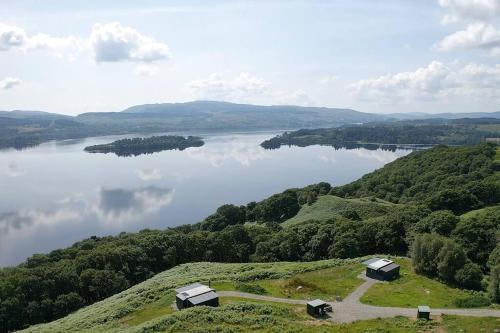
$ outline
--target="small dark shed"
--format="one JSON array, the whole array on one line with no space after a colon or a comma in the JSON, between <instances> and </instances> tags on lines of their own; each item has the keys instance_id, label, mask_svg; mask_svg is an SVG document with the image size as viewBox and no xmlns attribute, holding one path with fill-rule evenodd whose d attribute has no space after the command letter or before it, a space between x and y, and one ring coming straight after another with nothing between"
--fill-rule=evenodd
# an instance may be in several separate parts
<instances>
[{"instance_id":1,"label":"small dark shed","mask_svg":"<svg viewBox=\"0 0 500 333\"><path fill-rule=\"evenodd\" d=\"M380 280L387 281L393 280L399 277L400 271L400 266L390 260L386 259L377 259L379 260L367 262L366 275L368 277Z\"/></svg>"},{"instance_id":2,"label":"small dark shed","mask_svg":"<svg viewBox=\"0 0 500 333\"><path fill-rule=\"evenodd\" d=\"M307 313L312 316L316 316L318 317L323 316L325 315L327 311L331 311L331 306L329 305L325 302L319 299L317 299L307 303Z\"/></svg>"},{"instance_id":3,"label":"small dark shed","mask_svg":"<svg viewBox=\"0 0 500 333\"><path fill-rule=\"evenodd\" d=\"M419 319L425 319L429 320L430 318L430 310L429 306L418 306L417 317Z\"/></svg>"},{"instance_id":4,"label":"small dark shed","mask_svg":"<svg viewBox=\"0 0 500 333\"><path fill-rule=\"evenodd\" d=\"M185 308L202 305L215 307L219 306L219 299L218 295L215 290L205 285L199 283L195 283L178 289L176 289L176 304L178 309L181 310Z\"/></svg>"}]
</instances>

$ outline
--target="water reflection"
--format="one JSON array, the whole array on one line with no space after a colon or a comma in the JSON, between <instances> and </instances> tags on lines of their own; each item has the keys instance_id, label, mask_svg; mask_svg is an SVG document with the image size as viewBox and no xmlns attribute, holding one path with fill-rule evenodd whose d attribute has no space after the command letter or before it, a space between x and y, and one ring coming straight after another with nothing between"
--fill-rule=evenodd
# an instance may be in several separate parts
<instances>
[{"instance_id":1,"label":"water reflection","mask_svg":"<svg viewBox=\"0 0 500 333\"><path fill-rule=\"evenodd\" d=\"M163 176L160 170L161 169L155 168L144 168L146 169L141 169L136 171L137 175L140 179L144 181L159 180L163 178Z\"/></svg>"},{"instance_id":2,"label":"water reflection","mask_svg":"<svg viewBox=\"0 0 500 333\"><path fill-rule=\"evenodd\" d=\"M78 219L79 214L71 209L63 208L63 209L47 212L37 210L19 211L13 211L0 214L0 232L3 237L13 231L18 231L36 224L38 226L46 224L56 224L60 222Z\"/></svg>"},{"instance_id":3,"label":"water reflection","mask_svg":"<svg viewBox=\"0 0 500 333\"><path fill-rule=\"evenodd\" d=\"M234 142L230 141L223 145L216 145L205 148L194 148L187 150L187 155L192 159L206 162L215 167L221 167L226 161L235 161L243 166L249 166L254 161L262 160L266 157L266 153L264 149L259 146L252 143L240 142Z\"/></svg>"},{"instance_id":4,"label":"water reflection","mask_svg":"<svg viewBox=\"0 0 500 333\"><path fill-rule=\"evenodd\" d=\"M132 190L122 189L113 189L107 190L101 189L99 202L95 210L98 216L106 220L114 221L119 220L130 220L156 211L162 207L167 205L173 200L174 190L162 188L151 186Z\"/></svg>"},{"instance_id":5,"label":"water reflection","mask_svg":"<svg viewBox=\"0 0 500 333\"><path fill-rule=\"evenodd\" d=\"M175 192L171 189L150 186L136 189L101 189L97 197L89 199L80 194L74 194L57 202L58 207L50 211L34 210L25 210L4 212L0 214L0 237L8 234L12 231L21 231L34 225L38 227L49 223L55 225L62 222L67 222L71 220L83 220L89 217L112 223L117 222L123 222L141 218L148 214L152 213L171 203Z\"/></svg>"},{"instance_id":6,"label":"water reflection","mask_svg":"<svg viewBox=\"0 0 500 333\"><path fill-rule=\"evenodd\" d=\"M83 150L85 146L99 144L123 138L119 136L73 140L72 144L51 142L22 151L8 150L0 153L0 266L17 264L34 253L47 252L57 248L68 246L77 241L94 235L101 236L117 234L123 231L133 232L146 228L162 228L200 221L222 204L231 203L238 205L259 200L288 188L305 186L323 181L336 185L345 184L410 152L402 149L390 150L360 148L354 149L327 146L291 147L271 151L260 148L260 143L277 133L204 135L206 145L181 151L175 150L125 159L109 154L86 154Z\"/></svg>"},{"instance_id":7,"label":"water reflection","mask_svg":"<svg viewBox=\"0 0 500 333\"><path fill-rule=\"evenodd\" d=\"M0 174L3 174L10 177L18 177L24 175L25 171L17 161L8 161L1 167L0 172Z\"/></svg>"}]
</instances>

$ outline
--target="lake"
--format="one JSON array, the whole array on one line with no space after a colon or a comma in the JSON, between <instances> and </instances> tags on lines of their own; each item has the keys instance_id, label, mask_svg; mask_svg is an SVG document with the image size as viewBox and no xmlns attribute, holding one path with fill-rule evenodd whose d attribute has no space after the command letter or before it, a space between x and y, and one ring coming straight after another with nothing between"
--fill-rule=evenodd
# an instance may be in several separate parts
<instances>
[{"instance_id":1,"label":"lake","mask_svg":"<svg viewBox=\"0 0 500 333\"><path fill-rule=\"evenodd\" d=\"M336 149L327 146L285 147L275 150L265 150L258 145L278 133L267 133L202 135L206 143L203 147L191 148L181 151L168 151L134 157L119 157L113 154L92 154L82 151L86 146L111 142L124 136L102 137L46 143L23 151L0 150L0 266L15 265L34 253L41 253L70 245L79 240L92 236L114 235L124 231L136 231L146 228L162 228L201 221L224 203L242 204L263 199L270 195L287 189L324 181L337 185L348 183L410 152L409 150Z\"/></svg>"}]
</instances>

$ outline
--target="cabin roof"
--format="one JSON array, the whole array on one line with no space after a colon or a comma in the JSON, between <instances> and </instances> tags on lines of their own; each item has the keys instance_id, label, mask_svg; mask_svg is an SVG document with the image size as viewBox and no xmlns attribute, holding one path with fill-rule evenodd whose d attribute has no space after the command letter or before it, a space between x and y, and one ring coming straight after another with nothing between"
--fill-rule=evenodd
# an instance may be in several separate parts
<instances>
[{"instance_id":1,"label":"cabin roof","mask_svg":"<svg viewBox=\"0 0 500 333\"><path fill-rule=\"evenodd\" d=\"M367 266L370 265L370 264L380 260L380 258L373 258L362 262L363 264Z\"/></svg>"},{"instance_id":2,"label":"cabin roof","mask_svg":"<svg viewBox=\"0 0 500 333\"><path fill-rule=\"evenodd\" d=\"M385 272L389 272L400 267L400 266L395 263L391 263L387 265L380 268L379 270Z\"/></svg>"},{"instance_id":3,"label":"cabin roof","mask_svg":"<svg viewBox=\"0 0 500 333\"><path fill-rule=\"evenodd\" d=\"M430 307L425 305L420 305L422 306L418 306L418 312L430 313Z\"/></svg>"},{"instance_id":4,"label":"cabin roof","mask_svg":"<svg viewBox=\"0 0 500 333\"><path fill-rule=\"evenodd\" d=\"M316 307L321 306L326 304L327 303L319 299L315 299L315 300L308 302L307 304L311 306Z\"/></svg>"},{"instance_id":5,"label":"cabin roof","mask_svg":"<svg viewBox=\"0 0 500 333\"><path fill-rule=\"evenodd\" d=\"M197 282L198 283L195 283L179 288L175 290L177 294L193 289L197 287L203 286L202 284Z\"/></svg>"},{"instance_id":6,"label":"cabin roof","mask_svg":"<svg viewBox=\"0 0 500 333\"><path fill-rule=\"evenodd\" d=\"M214 290L207 286L199 283L196 283L191 285L177 289L177 297L182 300L190 299L199 295L205 294L211 292L215 291Z\"/></svg>"},{"instance_id":7,"label":"cabin roof","mask_svg":"<svg viewBox=\"0 0 500 333\"><path fill-rule=\"evenodd\" d=\"M376 261L369 264L368 263L368 267L375 270L379 270L379 269L392 263L394 262L388 259L380 259Z\"/></svg>"},{"instance_id":8,"label":"cabin roof","mask_svg":"<svg viewBox=\"0 0 500 333\"><path fill-rule=\"evenodd\" d=\"M210 300L218 298L218 294L216 292L212 291L206 293L204 293L200 295L189 298L189 302L194 305L200 304Z\"/></svg>"}]
</instances>

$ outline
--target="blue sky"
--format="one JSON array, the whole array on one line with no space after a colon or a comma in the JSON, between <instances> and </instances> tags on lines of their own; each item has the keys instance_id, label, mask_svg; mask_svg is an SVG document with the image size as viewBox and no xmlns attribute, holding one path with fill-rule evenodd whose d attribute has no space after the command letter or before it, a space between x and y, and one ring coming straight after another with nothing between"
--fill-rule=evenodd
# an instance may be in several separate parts
<instances>
[{"instance_id":1,"label":"blue sky","mask_svg":"<svg viewBox=\"0 0 500 333\"><path fill-rule=\"evenodd\" d=\"M292 104L351 108L368 112L468 112L500 110L500 0L425 0L263 1L51 1L5 0L0 3L0 110L27 109L74 114L93 111L118 111L135 104L184 101L203 99L262 104Z\"/></svg>"}]
</instances>

